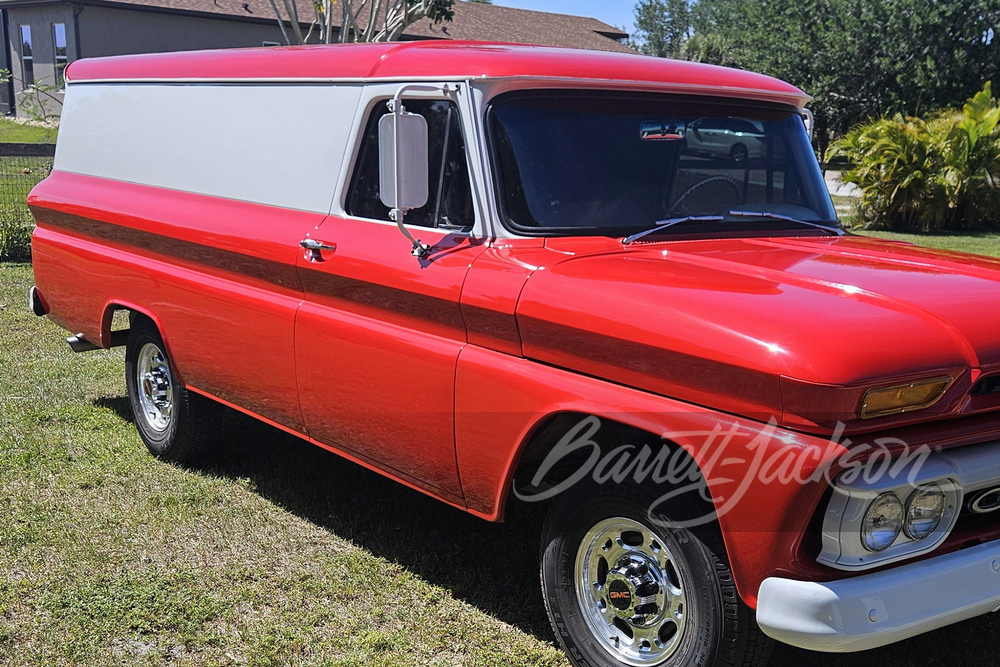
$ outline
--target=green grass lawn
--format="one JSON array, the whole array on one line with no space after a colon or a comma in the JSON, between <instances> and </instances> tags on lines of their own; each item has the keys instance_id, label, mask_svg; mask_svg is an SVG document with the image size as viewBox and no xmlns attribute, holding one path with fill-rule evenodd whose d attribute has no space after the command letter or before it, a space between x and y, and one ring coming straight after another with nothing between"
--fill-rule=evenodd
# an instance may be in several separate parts
<instances>
[{"instance_id":1,"label":"green grass lawn","mask_svg":"<svg viewBox=\"0 0 1000 667\"><path fill-rule=\"evenodd\" d=\"M133 427L125 395L122 349L74 355L64 341L66 332L27 311L25 294L33 281L29 264L0 264L0 665L447 665L567 665L549 630L537 585L538 515L518 513L509 523L494 525L475 519L301 441L234 413L227 414L225 446L215 457L195 467L170 466L147 455ZM867 654L828 657L779 646L771 664L829 667L929 665L995 665L1000 636L1000 616L994 614Z\"/></svg>"},{"instance_id":2,"label":"green grass lawn","mask_svg":"<svg viewBox=\"0 0 1000 667\"><path fill-rule=\"evenodd\" d=\"M855 219L854 206L858 199L852 197L833 195L832 199L841 222L855 234L870 236L878 238L908 242L932 248L971 253L995 257L1000 257L1000 233L972 233L912 234L852 228Z\"/></svg>"},{"instance_id":3,"label":"green grass lawn","mask_svg":"<svg viewBox=\"0 0 1000 667\"><path fill-rule=\"evenodd\" d=\"M0 143L51 143L56 142L57 128L20 123L10 119L0 117Z\"/></svg>"},{"instance_id":4,"label":"green grass lawn","mask_svg":"<svg viewBox=\"0 0 1000 667\"><path fill-rule=\"evenodd\" d=\"M25 294L31 283L31 266L0 262L0 664L181 665L564 665L565 659L552 643L537 587L537 517L496 525L478 520L294 438L235 414L228 414L226 445L217 457L191 469L167 465L147 455L131 423L125 395L121 349L75 356L64 343L65 332L25 311Z\"/></svg>"},{"instance_id":5,"label":"green grass lawn","mask_svg":"<svg viewBox=\"0 0 1000 667\"><path fill-rule=\"evenodd\" d=\"M984 255L994 257L1000 257L1000 233L962 234L944 234L936 235L910 234L865 230L851 230L857 234L885 239L909 242L926 247Z\"/></svg>"}]
</instances>

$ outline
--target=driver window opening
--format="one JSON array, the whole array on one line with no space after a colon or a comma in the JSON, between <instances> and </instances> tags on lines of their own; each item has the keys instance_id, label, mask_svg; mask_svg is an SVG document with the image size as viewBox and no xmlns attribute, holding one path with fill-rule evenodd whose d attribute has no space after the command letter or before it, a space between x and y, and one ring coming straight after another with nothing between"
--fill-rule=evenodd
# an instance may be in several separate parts
<instances>
[{"instance_id":1,"label":"driver window opening","mask_svg":"<svg viewBox=\"0 0 1000 667\"><path fill-rule=\"evenodd\" d=\"M464 140L457 104L446 100L420 100L408 99L403 101L407 111L421 115L428 121L429 179L428 200L425 206L407 211L405 224L457 231L468 231L474 224L473 200ZM390 222L389 210L379 199L379 139L378 124L381 117L389 112L386 100L376 104L368 117L354 172L345 203L345 210L349 215Z\"/></svg>"}]
</instances>

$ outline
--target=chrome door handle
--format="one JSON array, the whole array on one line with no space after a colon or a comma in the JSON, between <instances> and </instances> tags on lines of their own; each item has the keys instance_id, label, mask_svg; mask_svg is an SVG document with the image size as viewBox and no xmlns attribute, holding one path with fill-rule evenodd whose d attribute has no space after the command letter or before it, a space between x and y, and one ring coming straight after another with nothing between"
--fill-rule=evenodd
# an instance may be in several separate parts
<instances>
[{"instance_id":1,"label":"chrome door handle","mask_svg":"<svg viewBox=\"0 0 1000 667\"><path fill-rule=\"evenodd\" d=\"M307 238L300 241L300 246L306 250L306 258L310 261L323 261L322 251L326 250L334 253L337 249L337 244L327 244L315 239Z\"/></svg>"}]
</instances>

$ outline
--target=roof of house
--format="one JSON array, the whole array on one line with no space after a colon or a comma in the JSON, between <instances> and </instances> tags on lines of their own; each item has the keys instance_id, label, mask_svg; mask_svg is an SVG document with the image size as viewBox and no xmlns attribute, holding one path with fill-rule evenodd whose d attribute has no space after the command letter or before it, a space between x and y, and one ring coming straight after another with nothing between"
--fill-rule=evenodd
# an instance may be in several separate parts
<instances>
[{"instance_id":1,"label":"roof of house","mask_svg":"<svg viewBox=\"0 0 1000 667\"><path fill-rule=\"evenodd\" d=\"M597 81L708 95L751 98L802 106L809 98L801 90L782 81L756 73L710 65L630 54L525 45L430 40L398 43L318 45L147 54L78 60L70 65L66 75L69 82L177 80L196 81L265 80L410 80L419 79L456 80L488 78L528 78L564 81Z\"/></svg>"},{"instance_id":2,"label":"roof of house","mask_svg":"<svg viewBox=\"0 0 1000 667\"><path fill-rule=\"evenodd\" d=\"M624 31L592 18L504 7L490 4L467 2L456 2L454 6L454 17L452 21L434 24L426 20L413 24L407 29L406 34L423 37L448 37L458 40L471 40L544 45L634 53L633 49L619 42L629 36Z\"/></svg>"},{"instance_id":3,"label":"roof of house","mask_svg":"<svg viewBox=\"0 0 1000 667\"><path fill-rule=\"evenodd\" d=\"M454 20L434 24L429 18L412 23L404 32L404 39L426 39L471 40L535 44L634 53L633 49L620 42L629 35L620 29L592 18L504 7L482 3L459 1L453 5ZM85 4L202 15L211 17L276 22L270 0L80 0ZM311 2L299 0L299 20L307 26L313 18ZM338 30L342 20L340 3L335 3L332 23ZM0 0L0 5L35 4L34 0ZM285 19L284 3L277 1L277 5ZM362 19L363 26L368 20Z\"/></svg>"}]
</instances>

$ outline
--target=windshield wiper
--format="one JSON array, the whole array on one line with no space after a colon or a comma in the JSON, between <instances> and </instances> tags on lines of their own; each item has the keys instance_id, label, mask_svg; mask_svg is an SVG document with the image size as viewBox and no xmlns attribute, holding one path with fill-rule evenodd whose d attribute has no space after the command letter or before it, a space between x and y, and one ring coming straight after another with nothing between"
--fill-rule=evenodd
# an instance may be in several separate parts
<instances>
[{"instance_id":1,"label":"windshield wiper","mask_svg":"<svg viewBox=\"0 0 1000 667\"><path fill-rule=\"evenodd\" d=\"M839 236L843 236L845 232L842 228L804 220L770 212L762 212L733 210L728 212L728 216L739 217L763 218L790 222L813 227L827 231Z\"/></svg>"},{"instance_id":2,"label":"windshield wiper","mask_svg":"<svg viewBox=\"0 0 1000 667\"><path fill-rule=\"evenodd\" d=\"M639 239L651 234L664 230L675 225L687 222L720 221L724 221L724 216L720 215L703 215L701 216L687 216L662 220L656 222L654 227L649 229L629 236L622 240L623 245L628 245Z\"/></svg>"},{"instance_id":3,"label":"windshield wiper","mask_svg":"<svg viewBox=\"0 0 1000 667\"><path fill-rule=\"evenodd\" d=\"M713 215L685 216L657 221L652 228L629 236L622 240L623 245L628 245L644 237L664 230L673 226L687 222L717 222L724 221L727 216L734 217L760 218L785 221L821 229L842 237L845 231L841 228L815 222L807 221L771 212L764 212L733 210L724 215Z\"/></svg>"}]
</instances>

